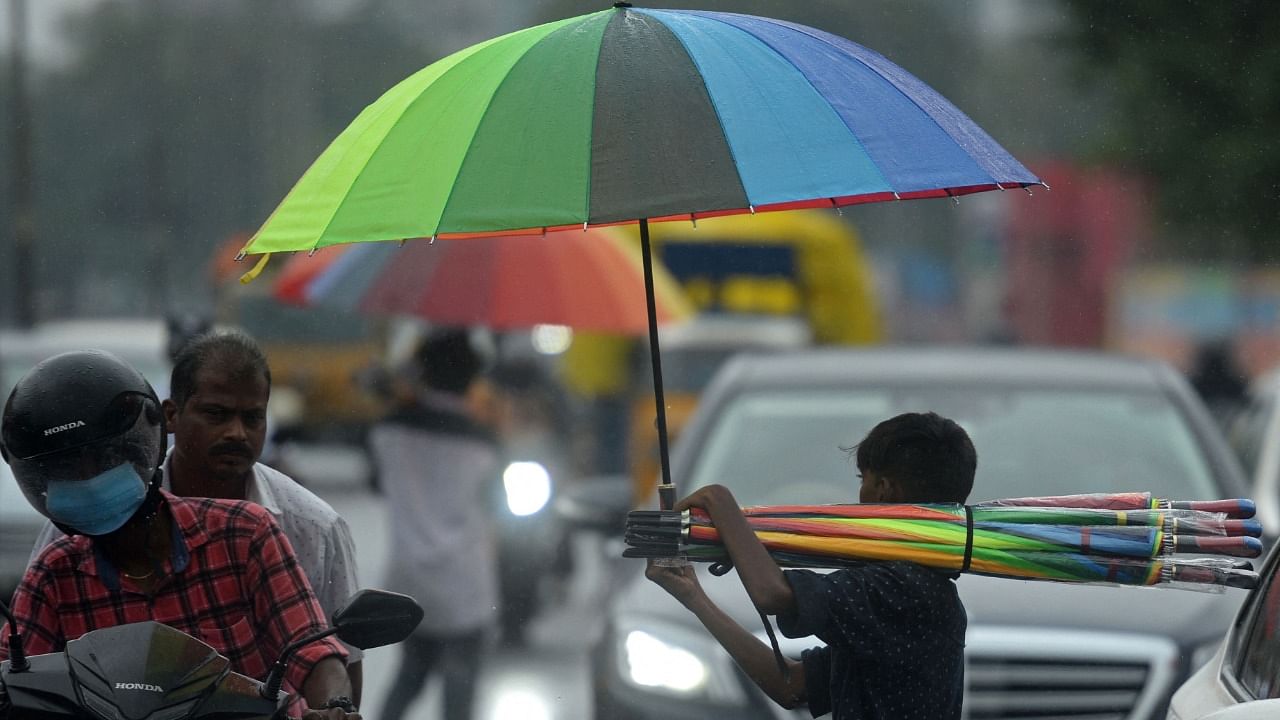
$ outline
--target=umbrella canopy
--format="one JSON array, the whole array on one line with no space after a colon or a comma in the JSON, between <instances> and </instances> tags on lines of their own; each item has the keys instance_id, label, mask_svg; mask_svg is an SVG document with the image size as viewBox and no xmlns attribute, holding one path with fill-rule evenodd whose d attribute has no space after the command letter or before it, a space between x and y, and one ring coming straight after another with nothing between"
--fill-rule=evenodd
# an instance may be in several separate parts
<instances>
[{"instance_id":1,"label":"umbrella canopy","mask_svg":"<svg viewBox=\"0 0 1280 720\"><path fill-rule=\"evenodd\" d=\"M726 13L634 9L620 5L612 9L526 29L464 49L410 76L369 106L322 154L247 246L250 253L305 249L347 242L491 233L786 208L838 205L903 198L935 197L1036 184L1040 181L951 103L906 71L865 47L816 29L771 19Z\"/></svg>"},{"instance_id":2,"label":"umbrella canopy","mask_svg":"<svg viewBox=\"0 0 1280 720\"><path fill-rule=\"evenodd\" d=\"M241 252L254 254L312 249L341 243L503 234L638 221L646 269L646 293L664 508L673 501L655 303L649 267L649 221L963 194L1042 183L949 101L888 59L849 40L794 23L730 13L641 9L621 1L608 10L533 27L474 45L426 67L395 86L363 111L317 159Z\"/></svg>"},{"instance_id":3,"label":"umbrella canopy","mask_svg":"<svg viewBox=\"0 0 1280 720\"><path fill-rule=\"evenodd\" d=\"M647 312L638 300L644 293L643 263L638 246L609 228L594 228L584 232L580 229L555 233L564 236L514 235L435 243L349 245L291 258L273 285L276 298L296 304L328 306L370 313L414 315L438 324L484 326L499 331L525 329L541 324L554 324L603 333L641 334L647 331ZM659 323L680 321L692 316L692 309L675 280L659 266L654 269L657 319Z\"/></svg>"}]
</instances>

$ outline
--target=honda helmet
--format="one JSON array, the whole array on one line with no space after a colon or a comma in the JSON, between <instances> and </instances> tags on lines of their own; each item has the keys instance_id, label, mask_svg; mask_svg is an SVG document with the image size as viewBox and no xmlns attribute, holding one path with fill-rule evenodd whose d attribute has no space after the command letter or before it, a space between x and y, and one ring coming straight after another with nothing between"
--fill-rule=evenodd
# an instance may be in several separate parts
<instances>
[{"instance_id":1,"label":"honda helmet","mask_svg":"<svg viewBox=\"0 0 1280 720\"><path fill-rule=\"evenodd\" d=\"M158 492L164 447L161 406L152 387L138 371L111 353L94 350L60 353L37 364L18 381L9 395L0 418L0 454L9 465L25 497L43 515L51 517L46 504L49 482L88 480L128 462L147 486L148 505L153 505Z\"/></svg>"}]
</instances>

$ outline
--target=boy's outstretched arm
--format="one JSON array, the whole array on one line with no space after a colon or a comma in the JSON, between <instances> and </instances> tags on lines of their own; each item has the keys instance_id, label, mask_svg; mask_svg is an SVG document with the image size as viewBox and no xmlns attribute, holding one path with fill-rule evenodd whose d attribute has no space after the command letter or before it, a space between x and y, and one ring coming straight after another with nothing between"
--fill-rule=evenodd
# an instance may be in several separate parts
<instances>
[{"instance_id":1,"label":"boy's outstretched arm","mask_svg":"<svg viewBox=\"0 0 1280 720\"><path fill-rule=\"evenodd\" d=\"M674 567L657 566L650 559L646 572L647 577L671 594L693 613L758 687L783 708L795 708L807 698L803 663L787 659L789 677L782 676L771 648L757 639L714 604L702 589L692 566Z\"/></svg>"},{"instance_id":2,"label":"boy's outstretched arm","mask_svg":"<svg viewBox=\"0 0 1280 720\"><path fill-rule=\"evenodd\" d=\"M796 608L794 595L790 584L776 563L756 536L728 488L721 485L710 485L699 489L675 504L674 509L701 508L707 512L735 567L741 581L756 608L767 615L791 614Z\"/></svg>"}]
</instances>

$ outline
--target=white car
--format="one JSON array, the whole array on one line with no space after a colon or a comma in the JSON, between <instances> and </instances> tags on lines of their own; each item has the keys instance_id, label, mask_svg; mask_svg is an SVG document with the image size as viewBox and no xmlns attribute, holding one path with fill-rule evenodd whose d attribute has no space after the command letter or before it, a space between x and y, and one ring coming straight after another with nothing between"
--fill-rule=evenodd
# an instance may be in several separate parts
<instances>
[{"instance_id":1,"label":"white car","mask_svg":"<svg viewBox=\"0 0 1280 720\"><path fill-rule=\"evenodd\" d=\"M1277 567L1280 562L1280 551L1274 545L1261 573L1262 582L1250 594L1240 609L1223 642L1212 659L1187 680L1174 695L1168 716L1169 720L1244 720L1280 717L1280 580L1277 576Z\"/></svg>"},{"instance_id":2,"label":"white car","mask_svg":"<svg viewBox=\"0 0 1280 720\"><path fill-rule=\"evenodd\" d=\"M1258 377L1250 386L1248 404L1242 411L1235 415L1230 425L1228 436L1247 474L1257 506L1257 516L1269 536L1280 536L1280 367Z\"/></svg>"},{"instance_id":3,"label":"white car","mask_svg":"<svg viewBox=\"0 0 1280 720\"><path fill-rule=\"evenodd\" d=\"M1247 492L1239 467L1218 428L1182 376L1166 364L1098 353L972 348L823 349L736 357L719 370L673 450L670 467L683 495L711 482L726 484L743 505L847 502L858 496L854 470L839 448L863 436L876 422L905 411L934 410L959 422L970 434L980 454L973 501L1022 496L1142 490L1175 500L1241 497ZM957 585L968 614L966 720L1147 720L1164 717L1172 691L1213 655L1247 592L1237 589L1215 592L1020 581L965 574ZM591 666L595 718L638 720L769 720L808 717L808 711L777 712L689 613L643 576L643 563L632 561L606 606L604 629L593 645ZM744 627L763 632L757 612L736 578L711 578L699 567L709 595ZM782 640L780 651L795 656L816 640Z\"/></svg>"}]
</instances>

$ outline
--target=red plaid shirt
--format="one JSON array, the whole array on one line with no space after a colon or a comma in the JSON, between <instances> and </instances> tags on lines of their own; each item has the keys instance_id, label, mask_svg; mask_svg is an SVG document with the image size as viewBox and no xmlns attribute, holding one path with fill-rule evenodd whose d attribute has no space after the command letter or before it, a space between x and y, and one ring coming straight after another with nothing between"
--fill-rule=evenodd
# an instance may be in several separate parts
<instances>
[{"instance_id":1,"label":"red plaid shirt","mask_svg":"<svg viewBox=\"0 0 1280 720\"><path fill-rule=\"evenodd\" d=\"M151 620L176 628L206 642L228 658L234 671L261 680L287 644L327 627L322 611L296 559L291 545L269 512L253 503L223 500L180 498L166 492L163 497L174 520L174 548L150 597L128 578L120 575L86 536L64 537L46 547L30 566L14 596L13 610L28 655L62 651L67 641L95 629ZM285 679L293 688L299 688L316 663L330 656L345 658L345 650L331 637L302 647L290 660ZM8 658L8 630L0 633L0 660Z\"/></svg>"}]
</instances>

